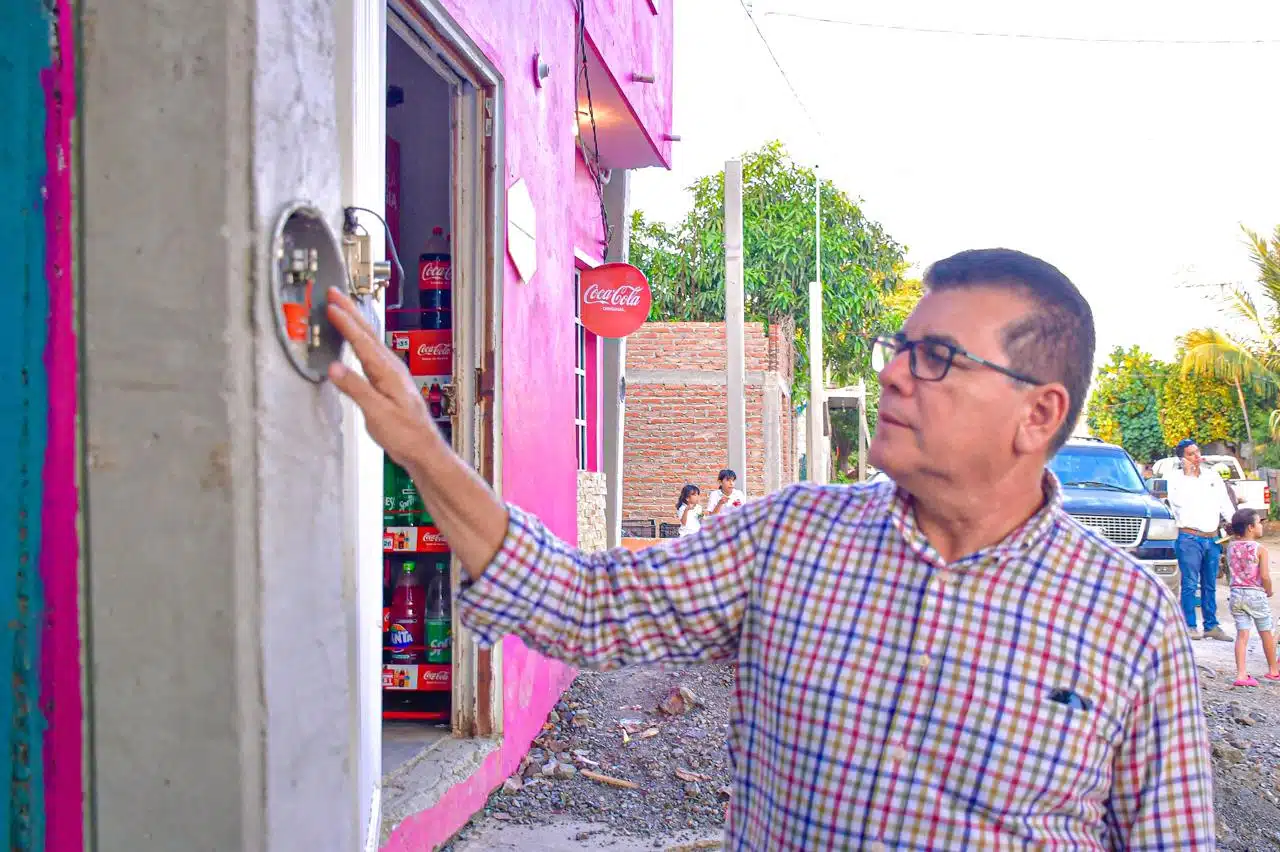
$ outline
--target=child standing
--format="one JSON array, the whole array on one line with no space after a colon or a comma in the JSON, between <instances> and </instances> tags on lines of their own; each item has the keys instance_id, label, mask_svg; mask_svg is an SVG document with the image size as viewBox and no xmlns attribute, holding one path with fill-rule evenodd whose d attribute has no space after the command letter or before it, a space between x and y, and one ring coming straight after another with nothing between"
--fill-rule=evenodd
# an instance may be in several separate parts
<instances>
[{"instance_id":1,"label":"child standing","mask_svg":"<svg viewBox=\"0 0 1280 852\"><path fill-rule=\"evenodd\" d=\"M679 535L683 537L698 532L700 528L700 524L702 495L699 487L692 484L685 484L679 496L676 507L678 520L680 524Z\"/></svg>"},{"instance_id":2,"label":"child standing","mask_svg":"<svg viewBox=\"0 0 1280 852\"><path fill-rule=\"evenodd\" d=\"M1246 654L1250 628L1257 626L1269 669L1263 679L1280 682L1280 666L1277 661L1276 642L1272 631L1273 619L1269 599L1273 593L1267 549L1258 541L1263 532L1259 512L1249 509L1235 511L1231 524L1234 539L1227 549L1227 560L1231 576L1229 608L1234 618L1237 631L1235 649L1237 676L1234 687L1257 687L1259 682L1247 673Z\"/></svg>"}]
</instances>

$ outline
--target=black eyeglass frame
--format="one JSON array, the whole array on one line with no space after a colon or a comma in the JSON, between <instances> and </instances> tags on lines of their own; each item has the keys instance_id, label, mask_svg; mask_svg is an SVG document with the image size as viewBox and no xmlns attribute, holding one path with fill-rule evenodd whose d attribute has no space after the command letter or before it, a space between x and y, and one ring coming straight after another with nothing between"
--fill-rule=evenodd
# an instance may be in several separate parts
<instances>
[{"instance_id":1,"label":"black eyeglass frame","mask_svg":"<svg viewBox=\"0 0 1280 852\"><path fill-rule=\"evenodd\" d=\"M884 334L872 337L873 366L876 347L884 347L893 351L878 372L884 369L892 359L905 350L908 354L910 371L915 380L930 382L941 381L948 375L957 354L981 366L991 369L1017 381L1034 386L1042 386L1046 383L1002 365L976 355L949 341L929 336L914 341L906 338L905 334L900 332L892 335ZM939 375L935 377L925 377L920 375L918 367L917 348L922 344L942 348L947 354Z\"/></svg>"}]
</instances>

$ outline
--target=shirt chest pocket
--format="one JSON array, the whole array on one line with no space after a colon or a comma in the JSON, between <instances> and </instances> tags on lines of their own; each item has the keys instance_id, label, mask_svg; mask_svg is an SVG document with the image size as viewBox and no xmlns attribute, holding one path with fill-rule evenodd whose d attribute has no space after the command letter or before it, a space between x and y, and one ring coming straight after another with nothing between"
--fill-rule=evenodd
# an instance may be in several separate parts
<instances>
[{"instance_id":1,"label":"shirt chest pocket","mask_svg":"<svg viewBox=\"0 0 1280 852\"><path fill-rule=\"evenodd\" d=\"M1034 821L1037 816L1068 813L1083 816L1090 806L1105 799L1110 786L1110 771L1113 755L1113 725L1111 717L1096 695L1055 686L1030 684L1002 692L997 689L978 696L962 710L962 721L957 732L956 752L967 756L966 779L994 812Z\"/></svg>"}]
</instances>

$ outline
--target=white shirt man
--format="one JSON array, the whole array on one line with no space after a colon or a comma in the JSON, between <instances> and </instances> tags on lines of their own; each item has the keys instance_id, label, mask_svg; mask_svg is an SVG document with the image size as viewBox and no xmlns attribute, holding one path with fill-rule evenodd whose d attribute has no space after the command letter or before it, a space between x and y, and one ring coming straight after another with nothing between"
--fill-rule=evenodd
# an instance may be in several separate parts
<instances>
[{"instance_id":1,"label":"white shirt man","mask_svg":"<svg viewBox=\"0 0 1280 852\"><path fill-rule=\"evenodd\" d=\"M1180 528L1216 535L1221 521L1229 522L1235 510L1224 482L1220 476L1205 466L1200 468L1196 476L1189 475L1183 470L1172 470L1168 476L1168 498Z\"/></svg>"},{"instance_id":2,"label":"white shirt man","mask_svg":"<svg viewBox=\"0 0 1280 852\"><path fill-rule=\"evenodd\" d=\"M1218 474L1204 464L1199 447L1189 439L1179 443L1175 453L1182 461L1182 468L1168 473L1168 490L1169 502L1179 526L1179 534L1175 544L1181 576L1181 604L1191 639L1207 638L1230 642L1232 638L1218 624L1216 595L1221 546L1217 540L1220 520L1230 521L1235 510L1224 482ZM1197 608L1203 612L1204 626L1203 632L1197 628Z\"/></svg>"}]
</instances>

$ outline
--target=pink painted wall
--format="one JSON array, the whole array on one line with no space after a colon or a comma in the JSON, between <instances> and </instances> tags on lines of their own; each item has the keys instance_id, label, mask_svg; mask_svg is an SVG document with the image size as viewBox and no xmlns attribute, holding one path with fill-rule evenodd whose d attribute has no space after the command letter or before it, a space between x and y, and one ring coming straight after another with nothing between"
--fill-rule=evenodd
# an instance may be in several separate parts
<instances>
[{"instance_id":1,"label":"pink painted wall","mask_svg":"<svg viewBox=\"0 0 1280 852\"><path fill-rule=\"evenodd\" d=\"M557 536L576 542L576 454L574 440L574 249L598 260L602 255L599 200L579 157L572 130L575 107L576 2L572 0L503 0L486 3L444 0L451 14L505 77L506 185L525 179L537 211L538 269L531 281L522 281L508 258L505 273L503 333L503 497L537 514ZM437 805L402 822L383 848L387 852L429 850L456 832L483 803L488 794L515 770L548 712L576 672L530 651L518 640L508 636L503 645L504 743L470 779L452 788ZM646 0L585 0L587 32L662 155L669 163L670 145L663 137L670 133L673 30L671 2L656 16ZM534 85L531 66L536 53L549 63L552 72L540 90ZM656 85L630 83L632 71L655 74ZM521 393L537 385L544 393Z\"/></svg>"},{"instance_id":2,"label":"pink painted wall","mask_svg":"<svg viewBox=\"0 0 1280 852\"><path fill-rule=\"evenodd\" d=\"M41 638L40 671L40 707L48 726L43 754L45 849L70 851L83 849L83 748L78 569L79 552L76 430L77 426L78 370L72 280L71 128L76 109L76 88L74 12L71 0L59 0L55 5L59 49L53 65L44 73L47 114L45 131L46 153L46 279L49 287L48 334L44 358L47 371L49 410L41 526L42 536L39 567L44 589L45 618Z\"/></svg>"}]
</instances>

